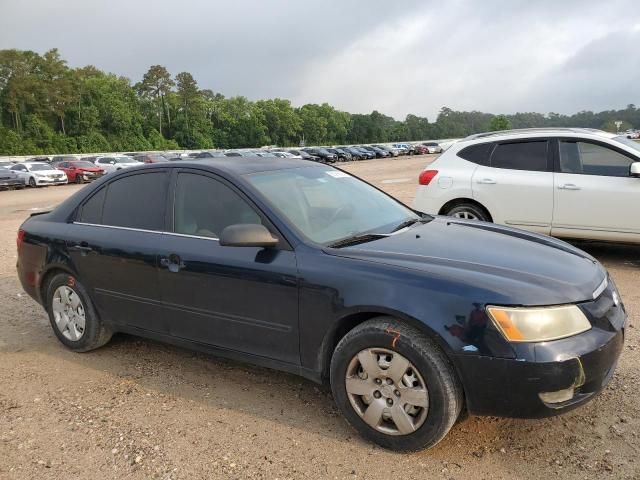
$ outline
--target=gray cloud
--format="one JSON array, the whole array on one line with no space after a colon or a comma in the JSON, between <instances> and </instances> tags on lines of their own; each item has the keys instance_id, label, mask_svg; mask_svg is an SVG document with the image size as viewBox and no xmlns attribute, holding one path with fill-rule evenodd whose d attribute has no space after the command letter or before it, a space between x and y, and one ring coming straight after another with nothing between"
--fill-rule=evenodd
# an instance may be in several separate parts
<instances>
[{"instance_id":1,"label":"gray cloud","mask_svg":"<svg viewBox=\"0 0 640 480\"><path fill-rule=\"evenodd\" d=\"M138 80L151 64L164 64L172 72L191 71L201 86L228 95L245 95L253 99L279 96L292 99L295 104L325 101L347 111L366 112L376 109L400 118L411 112L433 118L441 106L508 113L525 110L571 112L583 109L617 108L637 101L640 90L637 80L640 68L635 55L640 35L640 12L633 0L588 1L456 0L448 2L357 0L330 1L238 0L231 2L200 0L169 1L0 0L0 48L32 49L41 52L56 46L73 67L89 64Z\"/></svg>"}]
</instances>

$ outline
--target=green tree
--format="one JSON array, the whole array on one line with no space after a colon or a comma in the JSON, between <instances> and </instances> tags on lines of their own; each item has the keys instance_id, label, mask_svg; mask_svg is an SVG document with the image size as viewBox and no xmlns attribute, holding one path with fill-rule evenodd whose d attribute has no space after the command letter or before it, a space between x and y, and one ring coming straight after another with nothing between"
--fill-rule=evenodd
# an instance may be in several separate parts
<instances>
[{"instance_id":1,"label":"green tree","mask_svg":"<svg viewBox=\"0 0 640 480\"><path fill-rule=\"evenodd\" d=\"M491 121L489 127L489 131L496 131L507 130L511 128L509 121L505 115L496 115Z\"/></svg>"},{"instance_id":2,"label":"green tree","mask_svg":"<svg viewBox=\"0 0 640 480\"><path fill-rule=\"evenodd\" d=\"M158 109L158 130L162 134L162 123L163 117L167 117L167 121L170 127L171 120L166 107L165 97L175 85L174 81L166 68L160 65L152 65L144 75L142 81L136 86L139 93L144 99L149 99L155 103Z\"/></svg>"}]
</instances>

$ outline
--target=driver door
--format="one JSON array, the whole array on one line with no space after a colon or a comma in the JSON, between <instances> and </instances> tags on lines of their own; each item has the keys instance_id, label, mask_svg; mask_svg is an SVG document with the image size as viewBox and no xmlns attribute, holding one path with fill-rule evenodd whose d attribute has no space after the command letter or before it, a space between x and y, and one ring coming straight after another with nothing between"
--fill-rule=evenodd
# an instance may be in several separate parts
<instances>
[{"instance_id":1,"label":"driver door","mask_svg":"<svg viewBox=\"0 0 640 480\"><path fill-rule=\"evenodd\" d=\"M558 159L554 183L554 213L551 231L553 235L581 238L594 238L637 241L640 237L640 217L637 213L637 207L640 203L640 178L630 177L630 166L636 159L603 143L574 139L558 139Z\"/></svg>"},{"instance_id":2,"label":"driver door","mask_svg":"<svg viewBox=\"0 0 640 480\"><path fill-rule=\"evenodd\" d=\"M295 253L279 233L253 204L231 185L219 177L199 171L184 169L175 175L171 209L173 230L163 236L159 262L159 280L164 313L171 335L225 349L268 358L299 365L298 293L298 273ZM261 223L282 241L276 248L220 246L218 239L223 229L231 224Z\"/></svg>"}]
</instances>

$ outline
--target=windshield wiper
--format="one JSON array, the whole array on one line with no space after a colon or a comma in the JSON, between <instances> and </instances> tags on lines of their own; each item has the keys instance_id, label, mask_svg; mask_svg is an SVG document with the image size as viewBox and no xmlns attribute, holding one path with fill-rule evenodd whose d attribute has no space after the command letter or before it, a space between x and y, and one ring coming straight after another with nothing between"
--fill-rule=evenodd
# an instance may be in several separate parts
<instances>
[{"instance_id":1,"label":"windshield wiper","mask_svg":"<svg viewBox=\"0 0 640 480\"><path fill-rule=\"evenodd\" d=\"M326 246L333 248L339 248L357 244L364 243L382 238L389 236L388 234L374 233L355 235L332 243Z\"/></svg>"},{"instance_id":2,"label":"windshield wiper","mask_svg":"<svg viewBox=\"0 0 640 480\"><path fill-rule=\"evenodd\" d=\"M392 232L396 232L412 225L416 223L424 223L428 220L423 218L420 218L416 219L409 219L404 221L395 227L392 231Z\"/></svg>"}]
</instances>

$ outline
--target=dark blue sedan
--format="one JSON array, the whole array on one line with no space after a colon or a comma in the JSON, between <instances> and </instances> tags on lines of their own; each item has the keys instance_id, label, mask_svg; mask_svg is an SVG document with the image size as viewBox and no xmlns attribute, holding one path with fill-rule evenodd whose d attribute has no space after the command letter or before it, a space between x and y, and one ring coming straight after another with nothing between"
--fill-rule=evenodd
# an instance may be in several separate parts
<instances>
[{"instance_id":1,"label":"dark blue sedan","mask_svg":"<svg viewBox=\"0 0 640 480\"><path fill-rule=\"evenodd\" d=\"M562 413L587 401L604 388L611 377L623 345L626 314L613 281L593 257L559 240L491 224L424 215L411 209L362 180L327 165L292 159L235 157L153 164L122 170L86 186L49 213L32 215L18 230L18 274L25 291L45 307L57 338L71 350L86 351L105 345L114 332L127 332L295 373L319 382L329 381L337 404L348 420L363 436L387 448L409 451L432 446L445 436L463 410L476 415L539 417Z\"/></svg>"}]
</instances>

